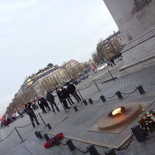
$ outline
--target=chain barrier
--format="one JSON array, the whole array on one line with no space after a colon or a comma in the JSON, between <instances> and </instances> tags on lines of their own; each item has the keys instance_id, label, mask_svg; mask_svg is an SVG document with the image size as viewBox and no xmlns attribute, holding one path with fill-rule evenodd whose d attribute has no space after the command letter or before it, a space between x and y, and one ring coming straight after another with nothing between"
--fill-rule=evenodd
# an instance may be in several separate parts
<instances>
[{"instance_id":1,"label":"chain barrier","mask_svg":"<svg viewBox=\"0 0 155 155\"><path fill-rule=\"evenodd\" d=\"M82 101L81 105L77 105L76 107L80 107L84 104L83 103Z\"/></svg>"},{"instance_id":2,"label":"chain barrier","mask_svg":"<svg viewBox=\"0 0 155 155\"><path fill-rule=\"evenodd\" d=\"M94 82L92 80L91 84L84 88L80 89L77 90L82 90L86 89L91 86Z\"/></svg>"},{"instance_id":3,"label":"chain barrier","mask_svg":"<svg viewBox=\"0 0 155 155\"><path fill-rule=\"evenodd\" d=\"M121 92L119 93L126 95L134 94L132 93L136 92L137 88L135 90L129 93L125 93Z\"/></svg>"},{"instance_id":4,"label":"chain barrier","mask_svg":"<svg viewBox=\"0 0 155 155\"><path fill-rule=\"evenodd\" d=\"M68 144L63 143L60 141L59 140L60 144L61 144L65 146Z\"/></svg>"},{"instance_id":5,"label":"chain barrier","mask_svg":"<svg viewBox=\"0 0 155 155\"><path fill-rule=\"evenodd\" d=\"M80 150L79 148L75 147L79 152L84 153L88 153L88 150L84 151Z\"/></svg>"},{"instance_id":6,"label":"chain barrier","mask_svg":"<svg viewBox=\"0 0 155 155\"><path fill-rule=\"evenodd\" d=\"M110 97L107 97L103 96L108 99L109 98L110 99L115 97L116 96L116 92L114 95Z\"/></svg>"},{"instance_id":7,"label":"chain barrier","mask_svg":"<svg viewBox=\"0 0 155 155\"><path fill-rule=\"evenodd\" d=\"M45 126L43 130L39 131L40 132L44 132L46 130L47 126Z\"/></svg>"},{"instance_id":8,"label":"chain barrier","mask_svg":"<svg viewBox=\"0 0 155 155\"><path fill-rule=\"evenodd\" d=\"M14 129L13 129L7 137L1 140L0 141L1 142L3 142L5 140L13 133Z\"/></svg>"},{"instance_id":9,"label":"chain barrier","mask_svg":"<svg viewBox=\"0 0 155 155\"><path fill-rule=\"evenodd\" d=\"M106 76L105 74L102 78L98 79L94 79L94 81L98 81L103 79L104 78L108 75L108 71L106 74Z\"/></svg>"},{"instance_id":10,"label":"chain barrier","mask_svg":"<svg viewBox=\"0 0 155 155\"><path fill-rule=\"evenodd\" d=\"M30 126L32 123L29 124L24 126L18 127L15 128L24 128Z\"/></svg>"},{"instance_id":11,"label":"chain barrier","mask_svg":"<svg viewBox=\"0 0 155 155\"><path fill-rule=\"evenodd\" d=\"M131 135L129 139L121 146L118 148L113 150L120 151L124 150L128 149L128 148L131 144L133 140L133 136L134 136L132 132Z\"/></svg>"},{"instance_id":12,"label":"chain barrier","mask_svg":"<svg viewBox=\"0 0 155 155\"><path fill-rule=\"evenodd\" d=\"M98 102L102 99L100 99L96 101L95 100L91 100L94 102Z\"/></svg>"}]
</instances>

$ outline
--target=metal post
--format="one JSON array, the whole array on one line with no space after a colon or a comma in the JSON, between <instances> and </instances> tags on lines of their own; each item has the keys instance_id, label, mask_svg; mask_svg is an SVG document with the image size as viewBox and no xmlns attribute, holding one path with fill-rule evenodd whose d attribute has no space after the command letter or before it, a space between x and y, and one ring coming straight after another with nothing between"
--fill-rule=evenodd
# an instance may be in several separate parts
<instances>
[{"instance_id":1,"label":"metal post","mask_svg":"<svg viewBox=\"0 0 155 155\"><path fill-rule=\"evenodd\" d=\"M110 75L115 82L115 79L109 70L107 66L107 69Z\"/></svg>"},{"instance_id":2,"label":"metal post","mask_svg":"<svg viewBox=\"0 0 155 155\"><path fill-rule=\"evenodd\" d=\"M94 145L89 145L91 146L87 147L88 151L90 154L91 155L99 155L99 154L96 149Z\"/></svg>"},{"instance_id":3,"label":"metal post","mask_svg":"<svg viewBox=\"0 0 155 155\"><path fill-rule=\"evenodd\" d=\"M23 138L21 136L18 131L16 127L15 128L15 129L22 142L24 142Z\"/></svg>"},{"instance_id":4,"label":"metal post","mask_svg":"<svg viewBox=\"0 0 155 155\"><path fill-rule=\"evenodd\" d=\"M95 81L94 79L93 81L98 90L99 92L100 90L98 86Z\"/></svg>"},{"instance_id":5,"label":"metal post","mask_svg":"<svg viewBox=\"0 0 155 155\"><path fill-rule=\"evenodd\" d=\"M70 151L73 151L77 148L75 146L70 139L67 141L66 142L67 146L69 147Z\"/></svg>"},{"instance_id":6,"label":"metal post","mask_svg":"<svg viewBox=\"0 0 155 155\"><path fill-rule=\"evenodd\" d=\"M83 102L86 106L87 105L87 101L85 100L83 100Z\"/></svg>"},{"instance_id":7,"label":"metal post","mask_svg":"<svg viewBox=\"0 0 155 155\"><path fill-rule=\"evenodd\" d=\"M38 131L36 131L35 134L38 139Z\"/></svg>"},{"instance_id":8,"label":"metal post","mask_svg":"<svg viewBox=\"0 0 155 155\"><path fill-rule=\"evenodd\" d=\"M41 140L43 138L42 134L40 134L42 133L38 131L38 136Z\"/></svg>"},{"instance_id":9,"label":"metal post","mask_svg":"<svg viewBox=\"0 0 155 155\"><path fill-rule=\"evenodd\" d=\"M38 113L45 126L46 126L46 124L42 117L40 113Z\"/></svg>"},{"instance_id":10,"label":"metal post","mask_svg":"<svg viewBox=\"0 0 155 155\"><path fill-rule=\"evenodd\" d=\"M93 104L93 102L91 98L87 100L90 102L88 103Z\"/></svg>"},{"instance_id":11,"label":"metal post","mask_svg":"<svg viewBox=\"0 0 155 155\"><path fill-rule=\"evenodd\" d=\"M137 87L138 90L140 94L145 94L145 92L142 86L141 85Z\"/></svg>"},{"instance_id":12,"label":"metal post","mask_svg":"<svg viewBox=\"0 0 155 155\"><path fill-rule=\"evenodd\" d=\"M53 138L53 139L55 143L57 146L60 145L60 142L56 136Z\"/></svg>"},{"instance_id":13,"label":"metal post","mask_svg":"<svg viewBox=\"0 0 155 155\"><path fill-rule=\"evenodd\" d=\"M52 129L51 125L49 123L46 125L48 128L48 129Z\"/></svg>"},{"instance_id":14,"label":"metal post","mask_svg":"<svg viewBox=\"0 0 155 155\"><path fill-rule=\"evenodd\" d=\"M142 142L145 141L146 137L139 125L137 125L131 128L131 129L136 138L138 142Z\"/></svg>"},{"instance_id":15,"label":"metal post","mask_svg":"<svg viewBox=\"0 0 155 155\"><path fill-rule=\"evenodd\" d=\"M36 137L41 139L42 137L41 133L38 131L35 132Z\"/></svg>"},{"instance_id":16,"label":"metal post","mask_svg":"<svg viewBox=\"0 0 155 155\"><path fill-rule=\"evenodd\" d=\"M50 139L48 135L46 134L45 133L44 137L46 140L47 141Z\"/></svg>"},{"instance_id":17,"label":"metal post","mask_svg":"<svg viewBox=\"0 0 155 155\"><path fill-rule=\"evenodd\" d=\"M102 95L101 94L100 98L102 101L103 102L107 101L106 100L104 96Z\"/></svg>"},{"instance_id":18,"label":"metal post","mask_svg":"<svg viewBox=\"0 0 155 155\"><path fill-rule=\"evenodd\" d=\"M78 110L76 106L73 107L76 113Z\"/></svg>"},{"instance_id":19,"label":"metal post","mask_svg":"<svg viewBox=\"0 0 155 155\"><path fill-rule=\"evenodd\" d=\"M123 97L120 91L119 91L117 92L116 93L116 94L119 99L123 99Z\"/></svg>"}]
</instances>

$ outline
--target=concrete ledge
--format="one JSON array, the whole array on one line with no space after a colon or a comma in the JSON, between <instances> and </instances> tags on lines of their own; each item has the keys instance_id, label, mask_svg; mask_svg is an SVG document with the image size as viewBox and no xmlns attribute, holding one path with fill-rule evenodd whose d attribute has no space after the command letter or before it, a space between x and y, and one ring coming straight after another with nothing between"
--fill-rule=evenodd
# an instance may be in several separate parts
<instances>
[{"instance_id":1,"label":"concrete ledge","mask_svg":"<svg viewBox=\"0 0 155 155\"><path fill-rule=\"evenodd\" d=\"M138 62L130 63L131 64L125 65L119 69L119 71L124 71L124 70L128 69L138 65L144 66L141 64L146 63L145 65L147 65L147 64L152 63L152 62L155 63L155 61L153 61L151 62L151 60L154 60L155 59L155 55L153 55L143 59L140 60ZM147 63L146 63L147 62Z\"/></svg>"}]
</instances>

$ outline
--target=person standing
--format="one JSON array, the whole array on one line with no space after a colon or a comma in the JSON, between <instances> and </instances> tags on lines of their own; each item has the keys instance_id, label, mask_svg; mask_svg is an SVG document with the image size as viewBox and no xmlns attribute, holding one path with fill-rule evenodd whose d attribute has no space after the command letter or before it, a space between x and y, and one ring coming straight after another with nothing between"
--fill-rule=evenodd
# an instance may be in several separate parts
<instances>
[{"instance_id":1,"label":"person standing","mask_svg":"<svg viewBox=\"0 0 155 155\"><path fill-rule=\"evenodd\" d=\"M45 108L46 106L47 111L50 111L51 109L49 106L48 102L47 101L44 97L40 97L42 98L40 99L42 103L44 106Z\"/></svg>"},{"instance_id":2,"label":"person standing","mask_svg":"<svg viewBox=\"0 0 155 155\"><path fill-rule=\"evenodd\" d=\"M39 96L38 103L39 107L41 108L43 113L47 113L46 112L43 101L41 96Z\"/></svg>"},{"instance_id":3,"label":"person standing","mask_svg":"<svg viewBox=\"0 0 155 155\"><path fill-rule=\"evenodd\" d=\"M35 114L32 108L31 107L31 103L30 102L26 104L25 105L25 111L27 115L29 115L31 122L33 127L35 128L35 125L34 120L35 120L37 125L40 125L40 123L39 123Z\"/></svg>"},{"instance_id":4,"label":"person standing","mask_svg":"<svg viewBox=\"0 0 155 155\"><path fill-rule=\"evenodd\" d=\"M80 96L78 95L76 91L76 86L75 88L74 84L70 84L69 82L65 83L67 84L67 89L70 95L71 93L72 97L73 95L74 97L77 101L78 102L82 101L81 100Z\"/></svg>"},{"instance_id":5,"label":"person standing","mask_svg":"<svg viewBox=\"0 0 155 155\"><path fill-rule=\"evenodd\" d=\"M64 106L65 110L68 109L70 109L70 107L69 107L67 102L66 99L66 94L64 93L66 93L65 89L62 88L60 92L60 96L59 94L60 98L60 99Z\"/></svg>"},{"instance_id":6,"label":"person standing","mask_svg":"<svg viewBox=\"0 0 155 155\"><path fill-rule=\"evenodd\" d=\"M70 105L74 104L73 100L72 100L68 91L66 88L62 87L61 90L62 88L62 92L63 94L65 99L67 99L67 100L70 104Z\"/></svg>"},{"instance_id":7,"label":"person standing","mask_svg":"<svg viewBox=\"0 0 155 155\"><path fill-rule=\"evenodd\" d=\"M55 102L55 99L53 95L48 91L46 95L46 98L47 100L51 105L53 111L55 114L55 112L54 105L56 109L58 112L60 111Z\"/></svg>"}]
</instances>

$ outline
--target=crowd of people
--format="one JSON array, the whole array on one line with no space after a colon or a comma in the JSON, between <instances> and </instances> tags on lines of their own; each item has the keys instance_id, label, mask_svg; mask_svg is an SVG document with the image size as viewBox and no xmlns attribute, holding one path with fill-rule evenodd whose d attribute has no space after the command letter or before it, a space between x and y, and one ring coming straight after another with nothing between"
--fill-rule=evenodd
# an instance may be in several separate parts
<instances>
[{"instance_id":1,"label":"crowd of people","mask_svg":"<svg viewBox=\"0 0 155 155\"><path fill-rule=\"evenodd\" d=\"M76 90L76 88L74 84L70 84L69 81L67 84L66 82L66 87L57 88L57 90L56 88L57 95L65 110L67 109L71 109L70 108L68 104L69 103L70 105L74 104L73 100L71 98L72 95L78 103L79 101L80 103L81 99Z\"/></svg>"},{"instance_id":2,"label":"crowd of people","mask_svg":"<svg viewBox=\"0 0 155 155\"><path fill-rule=\"evenodd\" d=\"M38 121L34 111L35 110L39 108L41 109L43 114L48 112L52 110L55 113L60 111L60 110L56 103L54 95L50 92L52 91L47 91L46 95L45 97L39 96L37 100L33 100L31 99L28 103L24 104L24 109L23 113L18 111L19 117L23 117L24 115L23 116L24 111L27 115L29 115L31 122L33 127L35 127L35 121L38 126L40 123ZM56 88L56 92L59 100L63 107L65 111L68 109L70 109L70 105L74 104L74 102L71 97L73 96L78 103L79 101L80 103L81 99L76 90L76 89L75 85L68 82L64 87L62 87ZM5 114L2 118L1 123L2 121L1 126L3 125L5 126L9 126L10 121L8 115L6 118Z\"/></svg>"},{"instance_id":3,"label":"crowd of people","mask_svg":"<svg viewBox=\"0 0 155 155\"><path fill-rule=\"evenodd\" d=\"M53 94L49 91L47 91L46 96L47 97L43 97L39 96L37 101L33 100L32 99L29 103L25 104L25 111L29 116L33 127L35 127L35 123L34 123L35 121L38 126L39 124L39 123L36 116L34 112L35 109L37 109L37 104L36 104L37 102L40 109L41 109L43 114L46 113L52 109L52 110L55 114L56 110L58 112L60 111L55 101L55 98ZM66 86L60 88L56 88L56 92L60 102L65 110L68 109L70 109L69 103L71 105L75 103L73 101L71 97L72 95L78 103L79 101L80 103L81 99L76 90L76 86L75 88L74 84L66 83ZM51 105L51 109L49 105L49 103Z\"/></svg>"}]
</instances>

